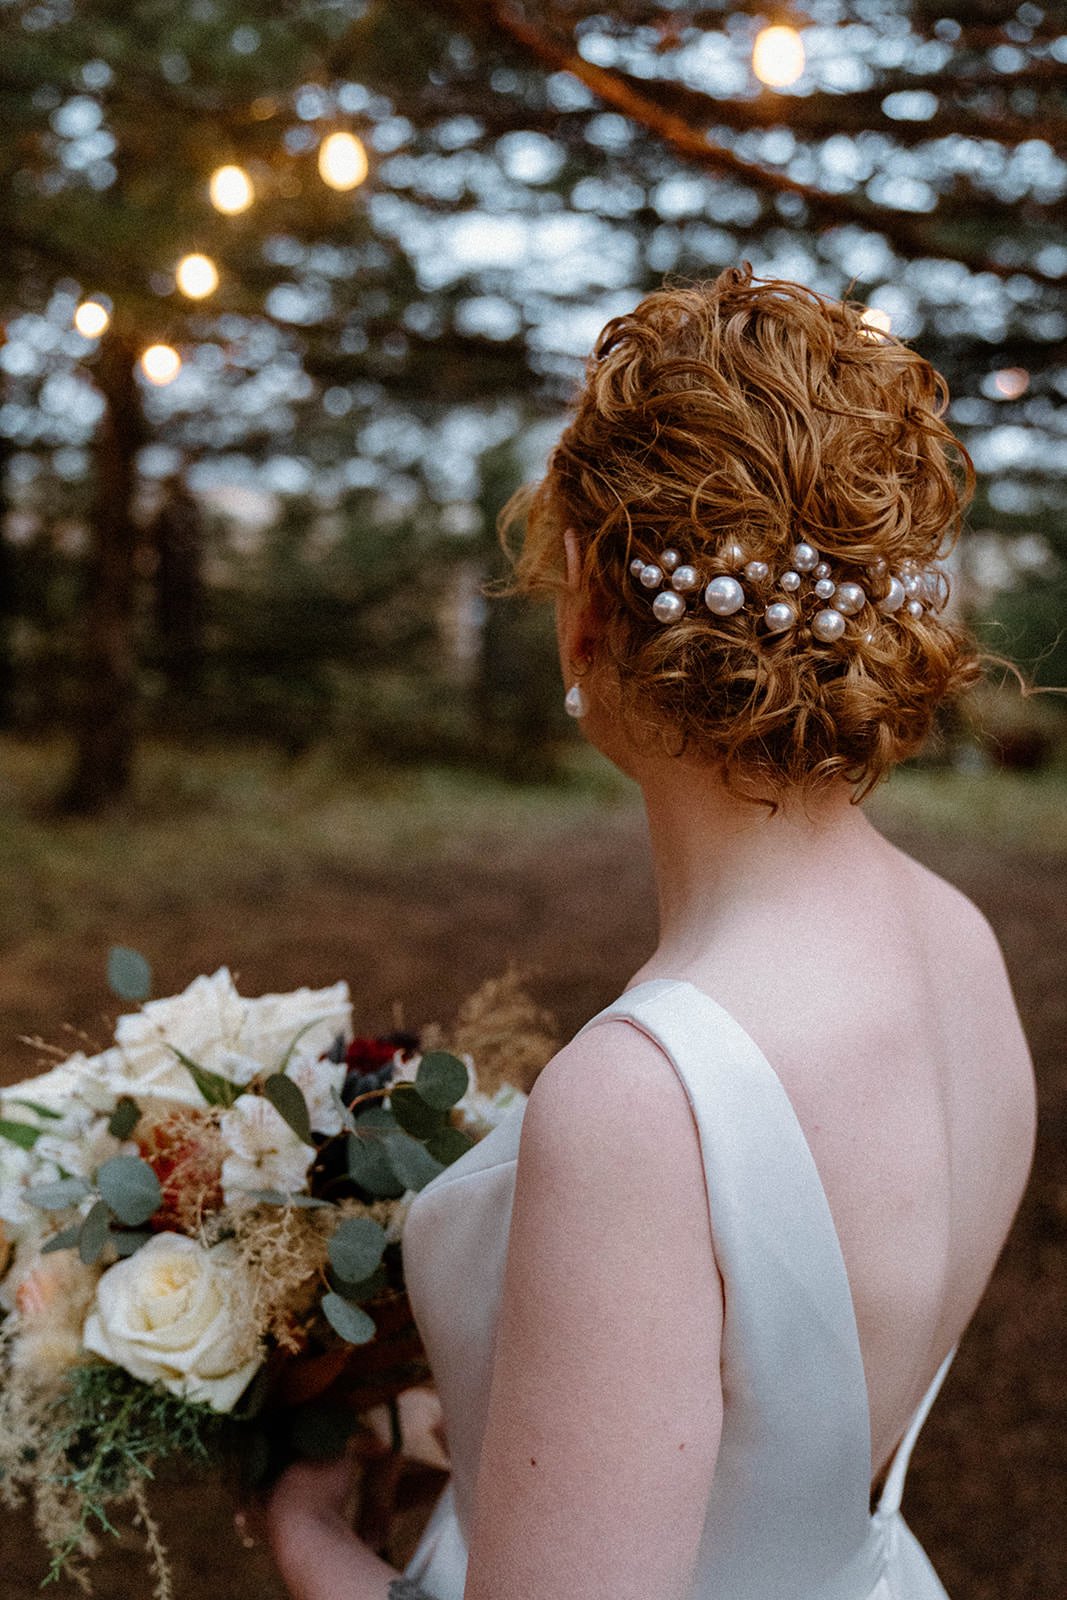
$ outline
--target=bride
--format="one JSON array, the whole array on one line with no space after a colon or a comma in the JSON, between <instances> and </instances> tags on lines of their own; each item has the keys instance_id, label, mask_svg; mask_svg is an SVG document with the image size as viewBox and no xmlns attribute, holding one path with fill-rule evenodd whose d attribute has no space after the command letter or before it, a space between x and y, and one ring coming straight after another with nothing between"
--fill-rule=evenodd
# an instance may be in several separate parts
<instances>
[{"instance_id":1,"label":"bride","mask_svg":"<svg viewBox=\"0 0 1067 1600\"><path fill-rule=\"evenodd\" d=\"M440 1393L453 1473L403 1574L359 1541L343 1514L348 1468L292 1466L267 1508L272 1552L295 1600L938 1600L946 1592L899 1510L914 1439L986 1287L1026 1185L1036 1135L1033 1071L997 942L985 919L962 894L886 841L856 803L926 736L939 706L978 679L978 660L966 633L942 613L949 585L938 560L952 545L973 469L944 422L945 383L917 354L864 324L861 309L740 268L706 284L663 288L605 327L544 482L515 501L505 523L526 517L517 587L554 598L567 703L589 741L643 789L658 883L660 942L626 989L546 1065L525 1105L420 1192L409 1213L404 1254L412 1301ZM611 939L591 911L588 939Z\"/></svg>"}]
</instances>

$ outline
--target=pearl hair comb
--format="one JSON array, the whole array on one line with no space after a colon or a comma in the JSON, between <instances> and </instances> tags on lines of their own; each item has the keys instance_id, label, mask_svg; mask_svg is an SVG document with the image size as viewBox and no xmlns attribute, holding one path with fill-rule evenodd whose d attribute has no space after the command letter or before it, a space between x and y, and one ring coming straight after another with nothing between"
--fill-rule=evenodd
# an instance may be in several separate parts
<instances>
[{"instance_id":1,"label":"pearl hair comb","mask_svg":"<svg viewBox=\"0 0 1067 1600\"><path fill-rule=\"evenodd\" d=\"M863 570L868 583L834 579L832 563L807 541L793 545L791 566L773 579L769 565L761 560L747 560L741 545L731 540L719 553L721 562L741 575L722 573L708 581L674 549L664 549L653 563L637 557L630 564L630 572L644 589L655 592L651 611L664 625L680 621L689 611L689 600L703 590L704 606L716 617L728 617L754 600L770 636L786 633L802 621L806 602L821 602L810 617L811 632L820 642L831 643L845 636L848 618L860 615L868 604L885 617L905 609L915 619L944 605L949 587L943 570L905 561L895 573L881 557Z\"/></svg>"}]
</instances>

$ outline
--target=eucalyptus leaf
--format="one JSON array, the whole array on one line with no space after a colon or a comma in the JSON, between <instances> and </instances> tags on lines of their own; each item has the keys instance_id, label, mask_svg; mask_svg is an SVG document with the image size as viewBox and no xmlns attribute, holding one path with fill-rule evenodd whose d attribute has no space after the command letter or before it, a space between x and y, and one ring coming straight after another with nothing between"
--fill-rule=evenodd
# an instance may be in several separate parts
<instances>
[{"instance_id":1,"label":"eucalyptus leaf","mask_svg":"<svg viewBox=\"0 0 1067 1600\"><path fill-rule=\"evenodd\" d=\"M299 1193L291 1193L270 1189L244 1190L250 1197L262 1203L308 1209L317 1208L330 1208L333 1203L327 1200Z\"/></svg>"},{"instance_id":2,"label":"eucalyptus leaf","mask_svg":"<svg viewBox=\"0 0 1067 1600\"><path fill-rule=\"evenodd\" d=\"M372 1102L365 1109L360 1111L356 1118L357 1128L395 1129L397 1125L396 1119L391 1110L380 1102Z\"/></svg>"},{"instance_id":3,"label":"eucalyptus leaf","mask_svg":"<svg viewBox=\"0 0 1067 1600\"><path fill-rule=\"evenodd\" d=\"M365 1344L373 1338L376 1331L375 1325L371 1318L358 1307L350 1303L335 1292L330 1291L323 1298L321 1304L323 1313L331 1326L346 1342L356 1345Z\"/></svg>"},{"instance_id":4,"label":"eucalyptus leaf","mask_svg":"<svg viewBox=\"0 0 1067 1600\"><path fill-rule=\"evenodd\" d=\"M415 1079L415 1086L422 1098L430 1105L443 1110L449 1109L461 1099L467 1091L470 1081L468 1068L459 1058L447 1052L439 1051L426 1053L421 1059Z\"/></svg>"},{"instance_id":5,"label":"eucalyptus leaf","mask_svg":"<svg viewBox=\"0 0 1067 1600\"><path fill-rule=\"evenodd\" d=\"M123 1095L119 1099L108 1123L108 1132L121 1141L129 1138L140 1119L141 1111L137 1103L131 1096Z\"/></svg>"},{"instance_id":6,"label":"eucalyptus leaf","mask_svg":"<svg viewBox=\"0 0 1067 1600\"><path fill-rule=\"evenodd\" d=\"M147 1221L161 1205L163 1199L160 1183L152 1167L138 1156L119 1155L104 1163L97 1173L97 1183L101 1196L122 1223L135 1227Z\"/></svg>"},{"instance_id":7,"label":"eucalyptus leaf","mask_svg":"<svg viewBox=\"0 0 1067 1600\"><path fill-rule=\"evenodd\" d=\"M41 1255L76 1247L79 1242L82 1226L80 1222L52 1236L41 1248Z\"/></svg>"},{"instance_id":8,"label":"eucalyptus leaf","mask_svg":"<svg viewBox=\"0 0 1067 1600\"><path fill-rule=\"evenodd\" d=\"M263 1086L263 1093L303 1144L311 1145L311 1132L310 1115L304 1094L295 1082L279 1072L268 1077Z\"/></svg>"},{"instance_id":9,"label":"eucalyptus leaf","mask_svg":"<svg viewBox=\"0 0 1067 1600\"><path fill-rule=\"evenodd\" d=\"M449 1125L431 1135L426 1141L426 1148L430 1155L447 1167L472 1147L475 1141L462 1130Z\"/></svg>"},{"instance_id":10,"label":"eucalyptus leaf","mask_svg":"<svg viewBox=\"0 0 1067 1600\"><path fill-rule=\"evenodd\" d=\"M42 1130L21 1122L0 1119L0 1136L24 1150L31 1150L41 1135Z\"/></svg>"},{"instance_id":11,"label":"eucalyptus leaf","mask_svg":"<svg viewBox=\"0 0 1067 1600\"><path fill-rule=\"evenodd\" d=\"M444 1170L444 1164L434 1158L421 1143L402 1132L385 1135L384 1143L391 1166L405 1189L420 1190L440 1172Z\"/></svg>"},{"instance_id":12,"label":"eucalyptus leaf","mask_svg":"<svg viewBox=\"0 0 1067 1600\"><path fill-rule=\"evenodd\" d=\"M111 1234L111 1241L115 1247L120 1258L130 1257L154 1236L150 1231L117 1231L113 1230Z\"/></svg>"},{"instance_id":13,"label":"eucalyptus leaf","mask_svg":"<svg viewBox=\"0 0 1067 1600\"><path fill-rule=\"evenodd\" d=\"M346 1151L349 1176L362 1188L375 1198L396 1198L403 1194L405 1185L399 1181L383 1145L381 1136L373 1138L350 1133L346 1142Z\"/></svg>"},{"instance_id":14,"label":"eucalyptus leaf","mask_svg":"<svg viewBox=\"0 0 1067 1600\"><path fill-rule=\"evenodd\" d=\"M232 1106L242 1093L242 1087L216 1073L202 1067L174 1045L167 1045L190 1073L207 1104L228 1107Z\"/></svg>"},{"instance_id":15,"label":"eucalyptus leaf","mask_svg":"<svg viewBox=\"0 0 1067 1600\"><path fill-rule=\"evenodd\" d=\"M356 1120L348 1106L344 1102L338 1090L331 1085L330 1092L331 1100L339 1116L344 1129L351 1132L356 1129Z\"/></svg>"},{"instance_id":16,"label":"eucalyptus leaf","mask_svg":"<svg viewBox=\"0 0 1067 1600\"><path fill-rule=\"evenodd\" d=\"M397 1122L404 1131L419 1139L425 1139L445 1125L445 1112L428 1103L414 1085L402 1082L390 1091L390 1105Z\"/></svg>"},{"instance_id":17,"label":"eucalyptus leaf","mask_svg":"<svg viewBox=\"0 0 1067 1600\"><path fill-rule=\"evenodd\" d=\"M56 1211L66 1209L87 1196L91 1191L91 1185L82 1177L67 1177L48 1183L28 1188L24 1191L23 1198L30 1204L41 1210Z\"/></svg>"},{"instance_id":18,"label":"eucalyptus leaf","mask_svg":"<svg viewBox=\"0 0 1067 1600\"><path fill-rule=\"evenodd\" d=\"M385 1230L371 1216L354 1216L345 1219L331 1237L328 1244L328 1255L330 1263L341 1279L350 1284L357 1284L371 1275L380 1263L386 1246Z\"/></svg>"},{"instance_id":19,"label":"eucalyptus leaf","mask_svg":"<svg viewBox=\"0 0 1067 1600\"><path fill-rule=\"evenodd\" d=\"M365 1279L355 1283L347 1282L328 1268L327 1277L329 1286L349 1302L360 1304L371 1299L389 1287L388 1272L383 1262L376 1270Z\"/></svg>"},{"instance_id":20,"label":"eucalyptus leaf","mask_svg":"<svg viewBox=\"0 0 1067 1600\"><path fill-rule=\"evenodd\" d=\"M86 1215L80 1229L78 1241L79 1256L84 1265L89 1266L99 1260L107 1244L110 1230L110 1211L108 1205L102 1200L97 1200Z\"/></svg>"},{"instance_id":21,"label":"eucalyptus leaf","mask_svg":"<svg viewBox=\"0 0 1067 1600\"><path fill-rule=\"evenodd\" d=\"M151 968L146 958L137 951L128 947L114 946L109 951L107 961L107 982L113 993L123 1000L142 1002L150 997L152 987L152 975Z\"/></svg>"}]
</instances>

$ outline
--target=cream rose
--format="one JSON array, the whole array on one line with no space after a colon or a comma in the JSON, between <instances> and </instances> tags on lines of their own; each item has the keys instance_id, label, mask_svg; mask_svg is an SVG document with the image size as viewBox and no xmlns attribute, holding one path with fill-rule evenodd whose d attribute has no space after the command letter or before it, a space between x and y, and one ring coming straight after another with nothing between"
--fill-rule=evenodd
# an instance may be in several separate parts
<instances>
[{"instance_id":1,"label":"cream rose","mask_svg":"<svg viewBox=\"0 0 1067 1600\"><path fill-rule=\"evenodd\" d=\"M202 1402L223 1413L232 1409L263 1360L258 1338L248 1319L246 1285L232 1243L226 1241L207 1250L190 1237L169 1232L157 1234L132 1256L105 1271L98 1284L95 1305L85 1320L83 1345L145 1382L159 1382L180 1397Z\"/></svg>"}]
</instances>

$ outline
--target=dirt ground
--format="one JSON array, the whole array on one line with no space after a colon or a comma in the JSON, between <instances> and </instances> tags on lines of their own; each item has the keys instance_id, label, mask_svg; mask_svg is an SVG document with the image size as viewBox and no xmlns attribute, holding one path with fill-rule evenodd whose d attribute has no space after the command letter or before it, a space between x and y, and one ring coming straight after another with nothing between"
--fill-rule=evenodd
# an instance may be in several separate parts
<instances>
[{"instance_id":1,"label":"dirt ground","mask_svg":"<svg viewBox=\"0 0 1067 1600\"><path fill-rule=\"evenodd\" d=\"M349 977L362 1030L393 1026L395 1002L408 997L407 1023L447 1018L479 982L514 958L537 969L532 987L554 1010L564 1036L617 993L649 951L655 927L640 821L620 812L562 833L550 847L516 835L430 864L308 872L297 895L266 872L244 895L228 895L207 917L192 901L156 896L123 931L125 940L154 954L157 993L174 992L198 972L229 964L248 993ZM969 1329L913 1456L904 1511L954 1600L1062 1600L1067 1594L1067 1365L1064 1360L1067 1211L1067 861L903 836L898 841L966 891L987 914L1001 938L1036 1060L1042 1094L1042 1128L1033 1181L982 1307ZM63 1017L103 1038L99 1017L109 1004L101 980L102 941L62 939L28 965L13 948L0 964L0 1072L8 1081L28 1071L26 1052L14 1039ZM242 1550L233 1535L229 1507L215 1485L168 1486L157 1501L176 1567L176 1600L279 1600L281 1592L260 1550ZM30 1600L44 1571L43 1553L26 1516L5 1516L0 1543L1 1600ZM133 1534L110 1548L96 1566L98 1595L148 1600L150 1587ZM397 1525L392 1559L404 1561L426 1513L409 1511ZM60 1600L79 1592L60 1584L50 1591Z\"/></svg>"}]
</instances>

